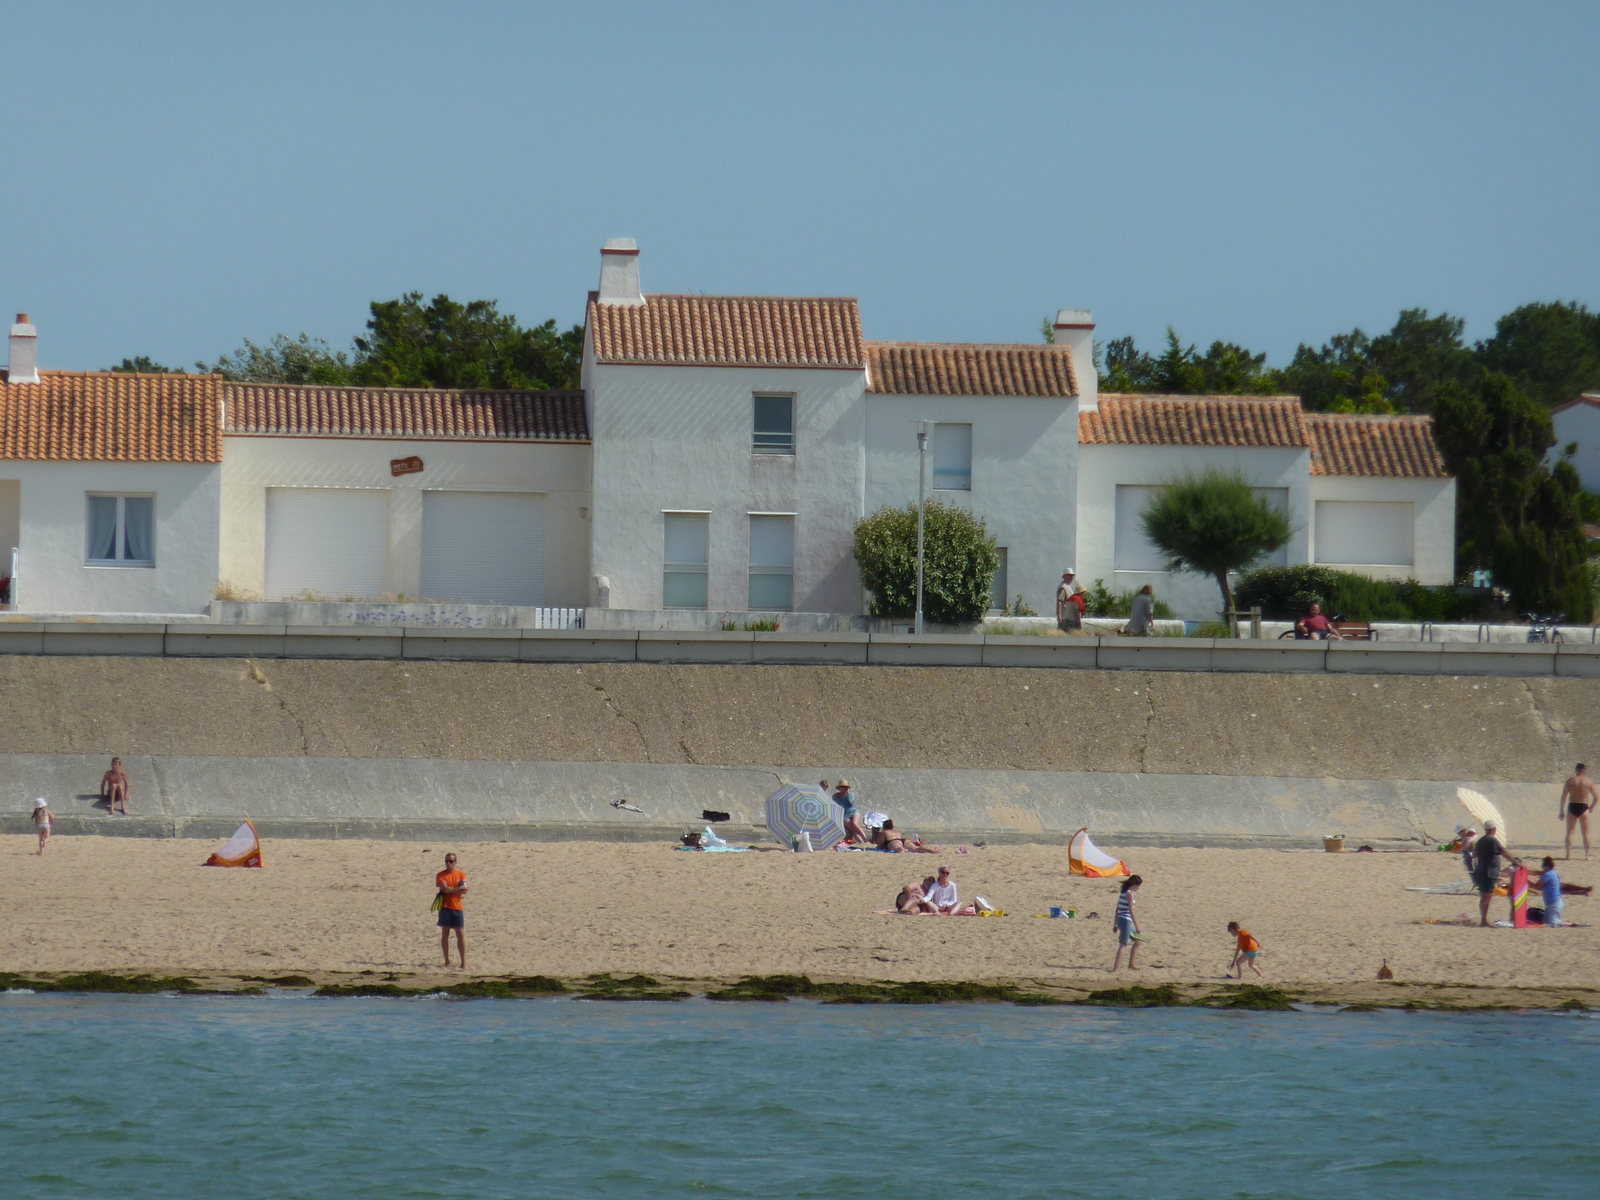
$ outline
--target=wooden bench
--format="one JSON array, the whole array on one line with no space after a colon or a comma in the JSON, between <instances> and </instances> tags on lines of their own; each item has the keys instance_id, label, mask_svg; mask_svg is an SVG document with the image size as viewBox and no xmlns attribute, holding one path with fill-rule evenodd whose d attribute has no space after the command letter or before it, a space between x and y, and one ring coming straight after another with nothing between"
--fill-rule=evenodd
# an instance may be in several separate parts
<instances>
[{"instance_id":1,"label":"wooden bench","mask_svg":"<svg viewBox=\"0 0 1600 1200\"><path fill-rule=\"evenodd\" d=\"M1334 628L1342 640L1373 640L1373 632L1369 622L1342 621L1334 623Z\"/></svg>"}]
</instances>

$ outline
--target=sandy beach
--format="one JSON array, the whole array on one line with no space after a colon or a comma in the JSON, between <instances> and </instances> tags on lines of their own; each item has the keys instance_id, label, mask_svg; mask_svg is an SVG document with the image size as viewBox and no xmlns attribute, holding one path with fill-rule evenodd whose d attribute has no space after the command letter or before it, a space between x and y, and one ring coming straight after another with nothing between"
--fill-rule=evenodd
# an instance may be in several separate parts
<instances>
[{"instance_id":1,"label":"sandy beach","mask_svg":"<svg viewBox=\"0 0 1600 1200\"><path fill-rule=\"evenodd\" d=\"M874 853L693 853L666 846L578 842L462 845L350 841L269 841L264 870L206 868L209 842L105 837L57 838L41 859L33 838L0 837L0 902L26 917L0 933L0 969L15 973L142 972L221 980L295 973L328 979L367 972L423 980L440 977L438 939L429 906L445 849L456 849L473 888L466 904L472 975L540 974L570 979L604 971L710 981L784 972L840 981L993 980L1068 991L1110 986L1116 883L1069 876L1065 851L1053 846L972 847L967 854L891 856ZM1476 910L1475 898L1407 892L1406 885L1447 883L1462 876L1457 859L1440 853L1330 854L1265 850L1108 848L1147 879L1138 904L1146 936L1140 972L1119 977L1152 985L1220 982L1232 952L1226 922L1238 919L1262 941L1266 982L1326 998L1371 998L1378 965L1386 957L1401 986L1480 990L1481 1002L1557 1002L1568 995L1600 1004L1600 929L1485 930L1424 923ZM965 900L980 894L1009 914L1003 919L879 916L902 884L948 862ZM1558 864L1569 883L1600 884L1599 861ZM1600 900L1569 897L1567 919L1586 923L1600 914ZM1052 904L1072 905L1099 920L1034 919Z\"/></svg>"}]
</instances>

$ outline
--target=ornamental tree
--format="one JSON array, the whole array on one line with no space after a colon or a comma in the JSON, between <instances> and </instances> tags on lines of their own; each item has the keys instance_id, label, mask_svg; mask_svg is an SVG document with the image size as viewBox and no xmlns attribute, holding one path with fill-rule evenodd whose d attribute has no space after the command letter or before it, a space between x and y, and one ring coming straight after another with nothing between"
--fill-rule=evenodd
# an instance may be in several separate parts
<instances>
[{"instance_id":1,"label":"ornamental tree","mask_svg":"<svg viewBox=\"0 0 1600 1200\"><path fill-rule=\"evenodd\" d=\"M924 524L924 619L938 624L963 625L980 620L988 609L993 578L999 564L999 551L983 520L961 508L932 499L926 504ZM916 580L916 504L902 508L886 507L860 520L855 527L854 551L864 584L872 595L870 613L877 617L904 618L914 616Z\"/></svg>"}]
</instances>

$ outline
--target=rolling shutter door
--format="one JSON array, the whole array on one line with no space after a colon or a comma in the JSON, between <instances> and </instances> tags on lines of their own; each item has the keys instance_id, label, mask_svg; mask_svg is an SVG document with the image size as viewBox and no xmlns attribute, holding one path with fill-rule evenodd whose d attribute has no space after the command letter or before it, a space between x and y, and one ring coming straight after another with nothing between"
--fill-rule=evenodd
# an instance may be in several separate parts
<instances>
[{"instance_id":1,"label":"rolling shutter door","mask_svg":"<svg viewBox=\"0 0 1600 1200\"><path fill-rule=\"evenodd\" d=\"M389 491L380 489L268 488L267 493L266 549L266 591L269 599L281 599L306 594L335 600L380 598L388 594Z\"/></svg>"},{"instance_id":2,"label":"rolling shutter door","mask_svg":"<svg viewBox=\"0 0 1600 1200\"><path fill-rule=\"evenodd\" d=\"M1116 489L1115 510L1115 569L1122 571L1163 572L1167 569L1167 558L1145 535L1142 520L1142 512L1159 490L1158 486L1118 485Z\"/></svg>"},{"instance_id":3,"label":"rolling shutter door","mask_svg":"<svg viewBox=\"0 0 1600 1200\"><path fill-rule=\"evenodd\" d=\"M1413 564L1413 539L1414 505L1408 502L1319 501L1315 513L1315 561L1320 564L1409 566Z\"/></svg>"},{"instance_id":4,"label":"rolling shutter door","mask_svg":"<svg viewBox=\"0 0 1600 1200\"><path fill-rule=\"evenodd\" d=\"M544 496L525 493L426 491L423 497L423 591L425 599L484 604L535 606L543 604Z\"/></svg>"}]
</instances>

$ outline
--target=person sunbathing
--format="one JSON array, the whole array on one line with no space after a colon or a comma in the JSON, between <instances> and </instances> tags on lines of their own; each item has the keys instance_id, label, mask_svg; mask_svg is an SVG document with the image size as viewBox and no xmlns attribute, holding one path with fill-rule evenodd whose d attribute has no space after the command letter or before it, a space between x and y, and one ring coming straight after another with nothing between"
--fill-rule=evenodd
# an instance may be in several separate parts
<instances>
[{"instance_id":1,"label":"person sunbathing","mask_svg":"<svg viewBox=\"0 0 1600 1200\"><path fill-rule=\"evenodd\" d=\"M937 911L925 898L922 888L914 882L906 883L896 898L895 907L897 912L908 915L931 914Z\"/></svg>"},{"instance_id":2,"label":"person sunbathing","mask_svg":"<svg viewBox=\"0 0 1600 1200\"><path fill-rule=\"evenodd\" d=\"M887 819L881 828L874 831L874 843L880 851L892 853L931 853L936 854L941 852L939 846L928 847L914 841L908 842L906 836L894 828L893 819Z\"/></svg>"}]
</instances>

